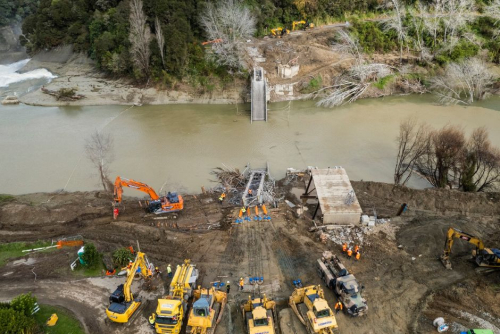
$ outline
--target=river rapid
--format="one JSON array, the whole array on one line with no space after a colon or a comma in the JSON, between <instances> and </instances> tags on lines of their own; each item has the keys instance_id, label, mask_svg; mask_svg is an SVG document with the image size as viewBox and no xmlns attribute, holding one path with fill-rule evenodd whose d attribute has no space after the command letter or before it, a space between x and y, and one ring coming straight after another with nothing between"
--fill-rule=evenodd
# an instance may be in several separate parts
<instances>
[{"instance_id":1,"label":"river rapid","mask_svg":"<svg viewBox=\"0 0 500 334\"><path fill-rule=\"evenodd\" d=\"M148 106L38 107L22 105L0 107L0 193L18 194L36 192L95 190L99 188L97 172L85 156L84 142L94 130L103 130L114 137L114 160L110 166L112 178L118 175L147 183L156 189L175 190L185 193L199 192L201 186L212 187L210 172L212 168L224 165L242 169L248 162L254 167L263 167L268 161L273 178L282 178L289 167L301 169L311 166L325 167L344 166L351 179L391 182L396 154L396 140L400 121L411 115L436 127L452 124L462 126L468 133L478 126L486 126L495 145L500 147L500 98L496 97L470 107L435 105L433 96L424 95L362 100L336 109L317 108L312 100L269 104L269 122L249 122L249 105L182 105ZM424 181L414 180L411 185L418 188L428 186ZM127 195L143 196L129 189Z\"/></svg>"}]
</instances>

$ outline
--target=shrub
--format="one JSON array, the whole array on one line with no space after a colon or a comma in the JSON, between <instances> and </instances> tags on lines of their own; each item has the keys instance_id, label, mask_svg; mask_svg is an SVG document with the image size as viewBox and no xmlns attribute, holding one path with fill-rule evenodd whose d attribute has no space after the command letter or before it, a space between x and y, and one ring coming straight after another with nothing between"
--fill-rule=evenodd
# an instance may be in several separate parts
<instances>
[{"instance_id":1,"label":"shrub","mask_svg":"<svg viewBox=\"0 0 500 334\"><path fill-rule=\"evenodd\" d=\"M128 248L119 248L114 252L112 256L114 264L119 267L122 267L128 264L130 260L133 260L133 256Z\"/></svg>"},{"instance_id":2,"label":"shrub","mask_svg":"<svg viewBox=\"0 0 500 334\"><path fill-rule=\"evenodd\" d=\"M29 294L22 294L13 299L10 304L11 308L15 310L16 311L23 313L24 315L29 317L32 313L36 302L36 297L32 296L31 293L27 293Z\"/></svg>"},{"instance_id":3,"label":"shrub","mask_svg":"<svg viewBox=\"0 0 500 334\"><path fill-rule=\"evenodd\" d=\"M94 244L92 243L87 243L89 244L85 244L84 253L82 254L81 259L85 262L87 267L93 269L97 268L101 262L101 256L98 252Z\"/></svg>"}]
</instances>

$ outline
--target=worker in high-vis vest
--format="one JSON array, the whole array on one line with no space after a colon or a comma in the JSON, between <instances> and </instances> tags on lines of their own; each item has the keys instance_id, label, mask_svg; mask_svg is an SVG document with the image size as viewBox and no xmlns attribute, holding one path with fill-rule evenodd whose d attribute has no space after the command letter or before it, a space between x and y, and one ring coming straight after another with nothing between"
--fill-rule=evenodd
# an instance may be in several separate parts
<instances>
[{"instance_id":1,"label":"worker in high-vis vest","mask_svg":"<svg viewBox=\"0 0 500 334\"><path fill-rule=\"evenodd\" d=\"M345 253L347 250L347 243L344 242L342 246L342 251Z\"/></svg>"},{"instance_id":2,"label":"worker in high-vis vest","mask_svg":"<svg viewBox=\"0 0 500 334\"><path fill-rule=\"evenodd\" d=\"M357 253L359 250L359 246L357 245L355 245L354 249L354 253Z\"/></svg>"},{"instance_id":3,"label":"worker in high-vis vest","mask_svg":"<svg viewBox=\"0 0 500 334\"><path fill-rule=\"evenodd\" d=\"M352 257L353 252L351 248L350 247L347 251L347 255L350 260Z\"/></svg>"},{"instance_id":4,"label":"worker in high-vis vest","mask_svg":"<svg viewBox=\"0 0 500 334\"><path fill-rule=\"evenodd\" d=\"M360 259L360 252L358 252L360 251L356 252L355 257L355 258L358 262Z\"/></svg>"},{"instance_id":5,"label":"worker in high-vis vest","mask_svg":"<svg viewBox=\"0 0 500 334\"><path fill-rule=\"evenodd\" d=\"M156 315L152 314L149 316L149 320L148 318L150 326L153 328L155 327L155 316Z\"/></svg>"},{"instance_id":6,"label":"worker in high-vis vest","mask_svg":"<svg viewBox=\"0 0 500 334\"><path fill-rule=\"evenodd\" d=\"M244 286L244 279L242 278L241 277L239 282L240 290L243 290Z\"/></svg>"},{"instance_id":7,"label":"worker in high-vis vest","mask_svg":"<svg viewBox=\"0 0 500 334\"><path fill-rule=\"evenodd\" d=\"M340 300L335 304L335 306L334 307L337 314L338 312L343 310L343 305Z\"/></svg>"},{"instance_id":8,"label":"worker in high-vis vest","mask_svg":"<svg viewBox=\"0 0 500 334\"><path fill-rule=\"evenodd\" d=\"M172 278L172 271L171 266L172 265L168 264L167 269L167 273L169 278Z\"/></svg>"}]
</instances>

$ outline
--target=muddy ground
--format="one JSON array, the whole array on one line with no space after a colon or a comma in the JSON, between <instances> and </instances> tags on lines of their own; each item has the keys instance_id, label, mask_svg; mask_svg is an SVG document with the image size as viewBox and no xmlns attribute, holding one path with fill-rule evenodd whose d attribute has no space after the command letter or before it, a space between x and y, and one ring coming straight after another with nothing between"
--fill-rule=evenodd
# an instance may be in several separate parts
<instances>
[{"instance_id":1,"label":"muddy ground","mask_svg":"<svg viewBox=\"0 0 500 334\"><path fill-rule=\"evenodd\" d=\"M240 303L248 298L254 287L247 284L243 292L238 292L236 287L239 277L264 276L264 284L259 287L261 292L277 300L281 309L286 308L286 301L292 290L291 280L299 278L306 284L321 284L313 264L325 249L339 253L338 237L321 244L316 234L308 231L312 225L310 209L301 217L284 203L271 210L272 221L253 221L233 225L237 209L218 205L215 194L185 195L185 210L178 214L166 215L167 219L144 213L136 199L128 198L117 221L112 220L110 197L98 192L34 194L19 196L14 201L0 205L0 242L48 240L80 234L87 240L95 243L101 252L109 253L119 247L135 245L138 239L141 248L154 263L164 269L168 263L175 265L188 258L201 270L200 285L207 286L215 280L232 281L232 287L225 316L216 333L244 333L244 328L239 310ZM364 295L370 308L366 317L351 318L344 314L337 315L340 333L433 333L432 319L443 316L456 332L464 328L490 328L500 334L500 277L498 273L478 273L474 264L469 261L472 246L459 241L455 243L452 256L453 270L446 270L437 259L442 251L446 230L453 226L482 237L487 246L500 246L500 194L463 194L455 191L397 189L387 184L368 182L352 182L364 213L372 214L373 210L390 221L372 228L353 229L362 236L361 249L363 258L358 262L346 262L347 266L365 287ZM147 316L155 307L156 297L161 296L168 281L165 276L155 282L156 291L139 293L147 301L131 322L124 326L108 322L104 312L109 295L124 278L85 278L71 272L69 265L76 257L76 249L66 248L61 250L28 255L20 261L11 261L0 269L0 299L5 300L23 292L32 291L44 303L60 305L72 311L82 321L88 333L152 333L147 324ZM401 217L393 218L402 203L408 203L410 210ZM326 291L326 296L332 307L336 299L331 291ZM297 204L299 200L290 193L286 198ZM300 334L301 325L292 317L294 325ZM294 187L304 187L298 180ZM140 283L133 288L140 291Z\"/></svg>"}]
</instances>

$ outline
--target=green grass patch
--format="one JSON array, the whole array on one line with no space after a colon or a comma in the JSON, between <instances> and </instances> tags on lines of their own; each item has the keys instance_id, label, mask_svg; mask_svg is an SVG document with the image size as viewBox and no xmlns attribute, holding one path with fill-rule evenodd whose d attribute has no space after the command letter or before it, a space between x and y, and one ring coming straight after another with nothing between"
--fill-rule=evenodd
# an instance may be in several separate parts
<instances>
[{"instance_id":1,"label":"green grass patch","mask_svg":"<svg viewBox=\"0 0 500 334\"><path fill-rule=\"evenodd\" d=\"M78 264L74 271L72 271L73 274L77 276L91 277L95 277L102 276L105 269L103 264L100 265L95 268L87 268L80 264Z\"/></svg>"},{"instance_id":2,"label":"green grass patch","mask_svg":"<svg viewBox=\"0 0 500 334\"><path fill-rule=\"evenodd\" d=\"M6 194L0 194L0 204L6 203L14 200L15 198L14 196Z\"/></svg>"},{"instance_id":3,"label":"green grass patch","mask_svg":"<svg viewBox=\"0 0 500 334\"><path fill-rule=\"evenodd\" d=\"M17 242L4 244L0 244L0 267L2 266L10 259L21 257L30 253L22 252L22 250L34 248L50 246L51 244L50 242L42 241L36 241L38 242L31 243Z\"/></svg>"},{"instance_id":4,"label":"green grass patch","mask_svg":"<svg viewBox=\"0 0 500 334\"><path fill-rule=\"evenodd\" d=\"M35 320L40 326L45 334L86 334L80 322L68 311L62 308L54 306L48 305L40 305L40 311L34 315ZM45 326L46 322L54 312L58 315L58 320L55 326L51 327Z\"/></svg>"},{"instance_id":5,"label":"green grass patch","mask_svg":"<svg viewBox=\"0 0 500 334\"><path fill-rule=\"evenodd\" d=\"M377 82L373 83L373 86L381 90L383 90L387 84L391 82L396 77L394 76L396 75L392 74L390 75L389 75L379 79Z\"/></svg>"},{"instance_id":6,"label":"green grass patch","mask_svg":"<svg viewBox=\"0 0 500 334\"><path fill-rule=\"evenodd\" d=\"M307 94L316 91L322 87L322 77L319 75L310 80L306 87L304 87L301 91L302 93Z\"/></svg>"}]
</instances>

